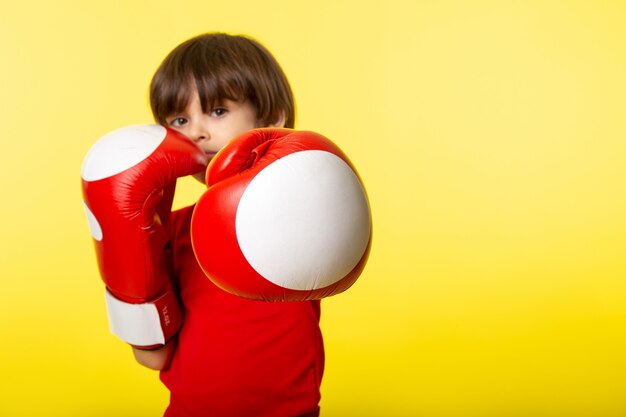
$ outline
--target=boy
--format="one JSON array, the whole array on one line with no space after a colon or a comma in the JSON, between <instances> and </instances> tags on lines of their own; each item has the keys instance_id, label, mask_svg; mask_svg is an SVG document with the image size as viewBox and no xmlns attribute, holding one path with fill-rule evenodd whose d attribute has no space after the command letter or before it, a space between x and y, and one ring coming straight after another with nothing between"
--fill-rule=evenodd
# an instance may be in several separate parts
<instances>
[{"instance_id":1,"label":"boy","mask_svg":"<svg viewBox=\"0 0 626 417\"><path fill-rule=\"evenodd\" d=\"M320 301L270 303L249 300L229 294L215 286L203 273L196 260L191 246L190 227L193 205L170 214L165 224L170 244L172 271L169 281L179 300L182 313L182 324L178 333L163 346L155 349L133 346L134 356L140 364L161 371L160 377L171 393L170 404L165 413L165 417L196 416L256 416L287 417L319 415L320 388L324 365L324 352L321 332L319 327ZM226 144L239 134L256 127L293 127L295 119L293 95L285 75L276 61L264 47L250 38L217 33L196 36L180 45L167 56L154 75L150 88L150 102L155 121L181 133L200 148L209 160ZM194 176L203 182L203 170Z\"/></svg>"}]
</instances>

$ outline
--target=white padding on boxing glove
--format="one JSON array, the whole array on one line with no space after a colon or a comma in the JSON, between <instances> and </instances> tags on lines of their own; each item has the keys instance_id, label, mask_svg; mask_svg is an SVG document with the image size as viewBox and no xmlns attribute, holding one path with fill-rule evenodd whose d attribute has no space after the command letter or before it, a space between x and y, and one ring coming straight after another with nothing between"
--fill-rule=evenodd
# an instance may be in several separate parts
<instances>
[{"instance_id":1,"label":"white padding on boxing glove","mask_svg":"<svg viewBox=\"0 0 626 417\"><path fill-rule=\"evenodd\" d=\"M152 303L138 304L132 304L124 302L115 297L107 290L105 293L109 323L111 332L129 344L137 346L146 346L161 345L165 344L165 338L156 305Z\"/></svg>"},{"instance_id":2,"label":"white padding on boxing glove","mask_svg":"<svg viewBox=\"0 0 626 417\"><path fill-rule=\"evenodd\" d=\"M281 287L297 290L313 290L334 284L348 274L361 259L369 243L371 223L366 195L356 174L342 159L329 152L317 150L309 150L290 154L269 165L252 180L242 196L236 215L236 233L241 250L250 265L264 278Z\"/></svg>"},{"instance_id":3,"label":"white padding on boxing glove","mask_svg":"<svg viewBox=\"0 0 626 417\"><path fill-rule=\"evenodd\" d=\"M97 219L93 213L85 203L83 202L84 207L88 221L89 228L92 236L96 241L101 241L103 237L102 229Z\"/></svg>"},{"instance_id":4,"label":"white padding on boxing glove","mask_svg":"<svg viewBox=\"0 0 626 417\"><path fill-rule=\"evenodd\" d=\"M82 167L82 178L86 181L95 181L110 177L126 170L145 160L148 156L154 152L163 141L167 134L167 130L162 125L138 125L116 130L107 134L94 144L84 160Z\"/></svg>"}]
</instances>

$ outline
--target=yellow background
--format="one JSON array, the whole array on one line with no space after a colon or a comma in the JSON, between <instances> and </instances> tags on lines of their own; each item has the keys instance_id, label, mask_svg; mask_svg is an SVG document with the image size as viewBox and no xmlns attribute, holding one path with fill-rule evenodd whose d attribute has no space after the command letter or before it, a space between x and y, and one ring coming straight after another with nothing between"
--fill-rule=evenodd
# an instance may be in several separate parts
<instances>
[{"instance_id":1,"label":"yellow background","mask_svg":"<svg viewBox=\"0 0 626 417\"><path fill-rule=\"evenodd\" d=\"M626 407L626 3L617 1L399 1L366 2L355 0L179 1L3 1L0 10L1 207L0 220L0 416L158 416L167 404L167 393L154 373L135 364L129 348L108 332L103 294L80 194L80 167L84 153L99 136L120 126L151 122L147 101L148 80L166 53L188 37L211 30L250 34L266 44L283 64L295 91L299 113L297 127L321 132L336 141L354 161L369 191L375 223L375 240L367 270L351 290L323 302L323 327L327 352L322 407L324 416L625 416ZM202 188L192 181L182 181L177 205L195 201Z\"/></svg>"}]
</instances>

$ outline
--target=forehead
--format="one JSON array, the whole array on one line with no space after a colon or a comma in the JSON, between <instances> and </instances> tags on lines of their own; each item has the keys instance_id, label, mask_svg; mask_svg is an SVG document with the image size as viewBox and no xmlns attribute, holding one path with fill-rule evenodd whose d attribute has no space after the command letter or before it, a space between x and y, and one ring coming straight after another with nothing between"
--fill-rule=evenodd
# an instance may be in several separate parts
<instances>
[{"instance_id":1,"label":"forehead","mask_svg":"<svg viewBox=\"0 0 626 417\"><path fill-rule=\"evenodd\" d=\"M166 115L169 117L183 113L196 113L200 112L205 113L212 111L217 107L224 107L231 112L242 110L248 113L252 113L256 116L257 110L254 104L249 99L237 99L223 98L212 100L207 100L207 104L204 106L197 90L195 89L189 92L189 97L185 105L170 112Z\"/></svg>"},{"instance_id":2,"label":"forehead","mask_svg":"<svg viewBox=\"0 0 626 417\"><path fill-rule=\"evenodd\" d=\"M248 97L248 89L236 80L219 78L219 77L207 75L206 78L196 78L187 86L186 101L189 102L192 98L197 97L204 109L208 109L218 104L224 100L238 101L240 102L245 101Z\"/></svg>"},{"instance_id":3,"label":"forehead","mask_svg":"<svg viewBox=\"0 0 626 417\"><path fill-rule=\"evenodd\" d=\"M178 66L170 65L167 71L163 71L160 81L153 91L153 106L157 120L164 121L164 119L174 114L183 112L189 105L194 97L198 98L203 111L208 112L225 99L240 102L248 100L256 105L255 87L245 75L227 68L206 65L202 68L195 66L184 65Z\"/></svg>"}]
</instances>

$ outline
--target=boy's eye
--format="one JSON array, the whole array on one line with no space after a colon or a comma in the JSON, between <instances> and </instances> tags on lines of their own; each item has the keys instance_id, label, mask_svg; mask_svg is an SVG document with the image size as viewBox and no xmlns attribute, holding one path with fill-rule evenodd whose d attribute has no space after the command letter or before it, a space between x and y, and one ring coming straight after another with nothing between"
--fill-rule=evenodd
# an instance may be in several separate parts
<instances>
[{"instance_id":1,"label":"boy's eye","mask_svg":"<svg viewBox=\"0 0 626 417\"><path fill-rule=\"evenodd\" d=\"M222 107L218 107L213 109L212 110L211 114L218 117L222 116L227 113L227 109L226 109Z\"/></svg>"},{"instance_id":2,"label":"boy's eye","mask_svg":"<svg viewBox=\"0 0 626 417\"><path fill-rule=\"evenodd\" d=\"M173 118L169 123L170 125L175 127L179 127L185 124L187 121L185 118L181 117L175 117L177 118Z\"/></svg>"}]
</instances>

